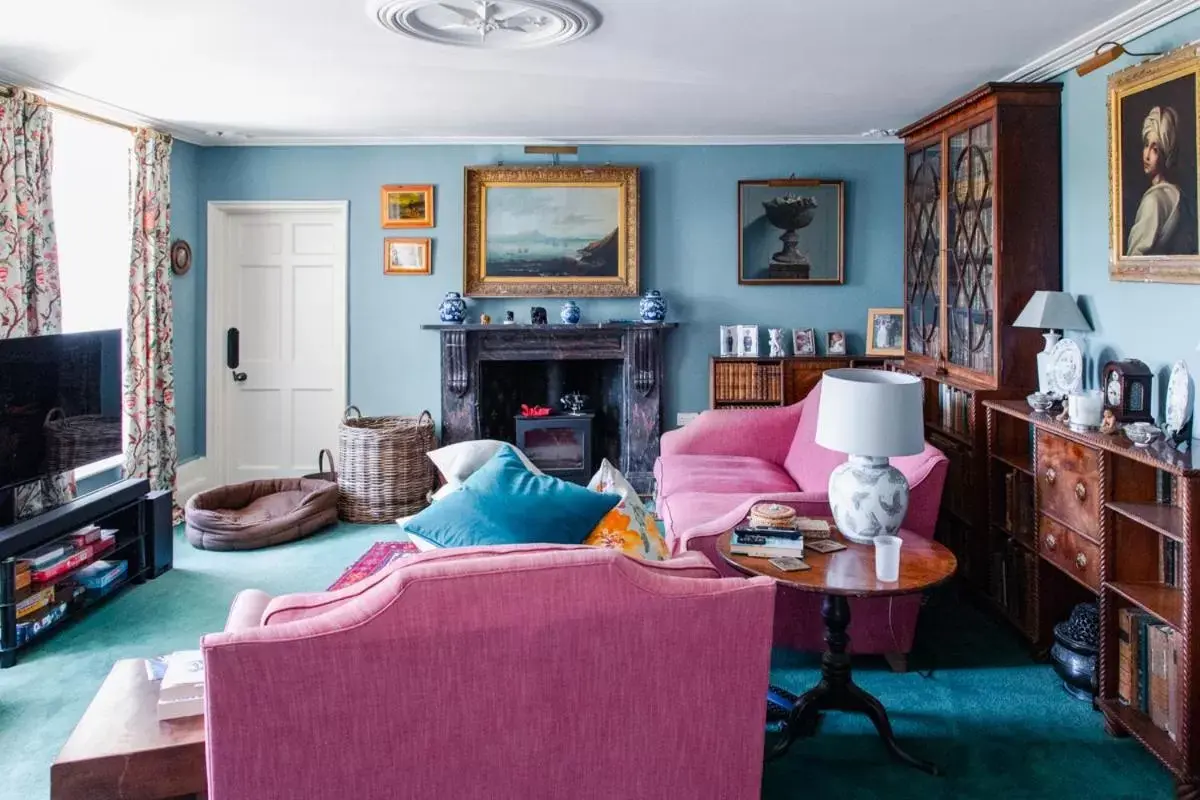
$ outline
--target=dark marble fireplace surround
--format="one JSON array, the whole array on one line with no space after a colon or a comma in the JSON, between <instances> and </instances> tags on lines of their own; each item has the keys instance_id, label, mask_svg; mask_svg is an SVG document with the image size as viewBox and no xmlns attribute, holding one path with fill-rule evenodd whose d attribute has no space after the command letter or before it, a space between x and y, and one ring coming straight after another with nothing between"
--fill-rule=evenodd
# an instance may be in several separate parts
<instances>
[{"instance_id":1,"label":"dark marble fireplace surround","mask_svg":"<svg viewBox=\"0 0 1200 800\"><path fill-rule=\"evenodd\" d=\"M659 452L662 416L663 348L666 335L676 324L612 323L566 325L425 325L425 329L438 331L441 336L443 445L486 437L515 442L515 418L522 404L550 405L559 413L558 399L567 392L578 391L590 397L588 409L596 414L594 433L596 460L607 458L618 466L640 494L653 491L652 467Z\"/></svg>"}]
</instances>

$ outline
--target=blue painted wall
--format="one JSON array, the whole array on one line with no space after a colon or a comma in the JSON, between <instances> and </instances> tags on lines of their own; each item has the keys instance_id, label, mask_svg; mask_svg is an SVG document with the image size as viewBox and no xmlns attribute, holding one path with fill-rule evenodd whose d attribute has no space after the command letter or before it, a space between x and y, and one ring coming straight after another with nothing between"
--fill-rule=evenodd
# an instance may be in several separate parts
<instances>
[{"instance_id":1,"label":"blue painted wall","mask_svg":"<svg viewBox=\"0 0 1200 800\"><path fill-rule=\"evenodd\" d=\"M673 426L676 412L702 410L708 406L708 357L718 351L718 325L760 324L765 354L766 327L846 329L851 353L863 353L867 308L901 304L903 163L901 147L892 145L717 147L582 147L577 161L641 166L641 286L661 289L670 302L669 319L682 325L671 337L667 355L666 422ZM351 400L369 414L413 413L426 408L439 413L440 371L437 334L419 330L419 324L437 321L437 306L446 291L462 289L463 169L466 165L546 161L525 156L519 147L479 146L236 148L182 148L173 160L175 235L182 234L184 197L192 185L196 199L193 244L198 263L187 277L176 280L176 375L181 454L204 452L204 211L206 202L225 200L350 200L349 368ZM737 283L737 180L792 175L846 180L846 284L842 286L741 287ZM410 233L433 238L433 276L383 276L378 192L381 184L435 183L436 228ZM486 312L498 320L509 307L526 321L530 305L544 305L555 317L561 300L512 299L469 302L472 319ZM585 321L636 317L638 300L579 300Z\"/></svg>"},{"instance_id":2,"label":"blue painted wall","mask_svg":"<svg viewBox=\"0 0 1200 800\"><path fill-rule=\"evenodd\" d=\"M184 276L172 276L172 294L174 305L174 340L177 443L181 462L203 454L205 430L204 409L204 313L204 268L199 264L194 264L192 270ZM193 248L194 259L203 250L205 233L204 212L199 196L199 175L201 155L205 148L177 141L172 146L171 169L171 219L172 239L185 239Z\"/></svg>"},{"instance_id":3,"label":"blue painted wall","mask_svg":"<svg viewBox=\"0 0 1200 800\"><path fill-rule=\"evenodd\" d=\"M1193 376L1200 376L1200 354L1194 350L1200 338L1200 321L1191 315L1200 299L1200 285L1145 284L1110 281L1108 274L1108 240L1109 206L1107 131L1107 75L1144 59L1125 56L1110 66L1081 78L1072 71L1056 79L1063 83L1063 173L1064 289L1077 295L1096 331L1090 334L1070 333L1072 337L1084 342L1093 386L1100 368L1111 358L1137 357L1146 362L1160 377L1154 387L1161 420L1161 392L1171 363L1184 358ZM1200 38L1200 12L1193 12L1128 44L1128 49L1138 52L1166 51Z\"/></svg>"}]
</instances>

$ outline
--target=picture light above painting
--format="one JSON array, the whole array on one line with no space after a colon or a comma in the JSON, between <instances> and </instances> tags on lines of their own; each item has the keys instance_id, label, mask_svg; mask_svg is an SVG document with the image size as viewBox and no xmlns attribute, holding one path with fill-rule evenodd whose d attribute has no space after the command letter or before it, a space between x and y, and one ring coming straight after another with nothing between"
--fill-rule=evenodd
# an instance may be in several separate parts
<instances>
[{"instance_id":1,"label":"picture light above painting","mask_svg":"<svg viewBox=\"0 0 1200 800\"><path fill-rule=\"evenodd\" d=\"M1191 45L1110 75L1108 84L1109 106L1108 130L1110 191L1110 276L1113 280L1200 284L1200 219L1196 213L1200 184L1197 92L1200 88L1200 48Z\"/></svg>"},{"instance_id":2,"label":"picture light above painting","mask_svg":"<svg viewBox=\"0 0 1200 800\"><path fill-rule=\"evenodd\" d=\"M738 221L739 243L738 279L740 284L844 284L844 194L842 181L790 177L786 179L758 180L741 180L738 185Z\"/></svg>"},{"instance_id":3,"label":"picture light above painting","mask_svg":"<svg viewBox=\"0 0 1200 800\"><path fill-rule=\"evenodd\" d=\"M465 168L465 209L464 294L475 297L637 297L639 283L638 266L639 170L635 167L526 167L482 166Z\"/></svg>"}]
</instances>

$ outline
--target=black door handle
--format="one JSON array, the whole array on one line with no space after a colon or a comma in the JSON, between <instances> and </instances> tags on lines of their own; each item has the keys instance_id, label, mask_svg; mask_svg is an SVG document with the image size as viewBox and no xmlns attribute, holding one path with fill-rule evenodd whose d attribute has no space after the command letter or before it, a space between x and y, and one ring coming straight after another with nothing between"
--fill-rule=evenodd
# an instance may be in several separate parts
<instances>
[{"instance_id":1,"label":"black door handle","mask_svg":"<svg viewBox=\"0 0 1200 800\"><path fill-rule=\"evenodd\" d=\"M245 381L247 378L246 372L239 372L237 369L240 363L240 333L237 327L232 327L227 330L227 349L226 358L227 366L232 372L233 380L238 383Z\"/></svg>"}]
</instances>

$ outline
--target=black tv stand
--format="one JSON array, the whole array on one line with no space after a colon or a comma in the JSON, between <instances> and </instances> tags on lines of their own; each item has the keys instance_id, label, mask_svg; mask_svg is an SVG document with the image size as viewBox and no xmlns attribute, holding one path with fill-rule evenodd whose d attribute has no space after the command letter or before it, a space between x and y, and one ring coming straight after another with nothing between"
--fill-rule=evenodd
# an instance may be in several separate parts
<instances>
[{"instance_id":1,"label":"black tv stand","mask_svg":"<svg viewBox=\"0 0 1200 800\"><path fill-rule=\"evenodd\" d=\"M147 479L126 479L32 518L0 527L0 669L15 665L18 650L40 642L69 622L82 616L131 584L139 584L169 569L172 561L171 544L170 492L151 492ZM117 529L115 546L98 557L108 560L129 561L127 574L98 599L78 598L70 600L64 615L27 640L18 643L16 610L19 602L14 568L21 555L91 524ZM0 495L0 510L6 500ZM52 606L61 602L57 596ZM63 581L68 573L56 580Z\"/></svg>"}]
</instances>

